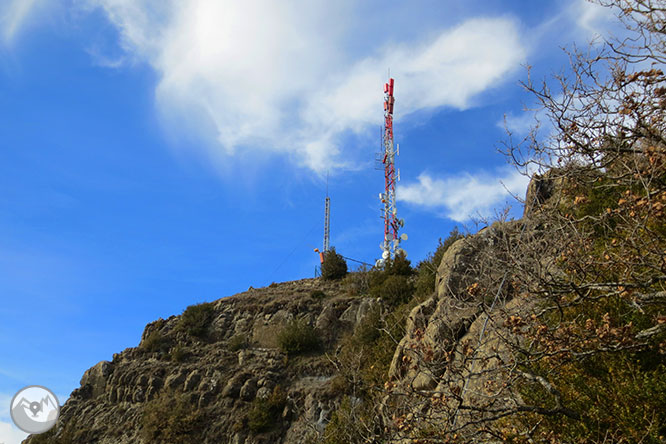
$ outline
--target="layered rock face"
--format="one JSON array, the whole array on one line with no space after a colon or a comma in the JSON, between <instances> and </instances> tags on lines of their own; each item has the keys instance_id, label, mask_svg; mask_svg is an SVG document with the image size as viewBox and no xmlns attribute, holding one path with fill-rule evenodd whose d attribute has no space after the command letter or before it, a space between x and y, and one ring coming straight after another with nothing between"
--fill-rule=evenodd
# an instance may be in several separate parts
<instances>
[{"instance_id":1,"label":"layered rock face","mask_svg":"<svg viewBox=\"0 0 666 444\"><path fill-rule=\"evenodd\" d=\"M114 355L112 361L102 361L86 371L81 380L81 387L74 391L62 409L58 425L47 434L30 437L25 442L127 444L161 441L146 439L144 427L151 411L163 419L165 428L172 426L169 410L176 410L178 399L195 411L190 419L196 426L182 442L211 443L255 443L304 442L314 431L321 431L338 400L329 387L335 371L323 353L289 357L277 347L277 336L288 321L298 318L317 327L326 349L333 347L340 338L359 324L376 301L366 298L344 296L339 283L308 279L249 291L213 302L210 326L198 339L179 329L179 315L153 322L146 327L140 345ZM247 425L248 411L264 406L260 401L269 399L277 388L284 394L280 412L274 412L267 427L253 432ZM324 291L325 298L312 298L312 291Z\"/></svg>"},{"instance_id":2,"label":"layered rock face","mask_svg":"<svg viewBox=\"0 0 666 444\"><path fill-rule=\"evenodd\" d=\"M507 319L528 315L536 302L525 294L516 294L511 282L512 276L501 267L502 256L497 252L511 250L506 246L516 242L524 234L522 220L503 223L496 223L473 236L458 240L444 254L437 275L437 285L435 293L413 309L408 318L405 335L397 346L389 372L389 378L401 388L398 392L410 394L416 400L426 395L449 400L449 404L423 414L436 423L441 420L442 426L455 426L452 422L465 423L480 419L483 411L511 407L516 403L509 394L498 396L498 389L503 383L499 379L513 356L508 344L512 342L512 326L506 325ZM479 409L470 411L457 411L456 406L461 404Z\"/></svg>"}]
</instances>

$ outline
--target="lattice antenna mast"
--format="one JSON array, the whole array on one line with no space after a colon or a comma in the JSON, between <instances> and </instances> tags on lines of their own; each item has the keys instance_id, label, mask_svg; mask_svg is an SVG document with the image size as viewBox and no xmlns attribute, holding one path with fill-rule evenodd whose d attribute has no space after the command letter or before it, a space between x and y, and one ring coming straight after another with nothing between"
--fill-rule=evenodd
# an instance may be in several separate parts
<instances>
[{"instance_id":1,"label":"lattice antenna mast","mask_svg":"<svg viewBox=\"0 0 666 444\"><path fill-rule=\"evenodd\" d=\"M394 145L393 120L393 113L395 100L393 95L394 89L394 79L390 77L388 82L384 86L384 128L382 136L382 151L380 155L383 166L385 178L385 191L378 196L383 205L382 214L384 221L384 235L383 242L380 246L383 252L381 261L394 257L397 252L402 251L399 247L401 240L407 240L407 234L399 235L399 231L404 225L404 220L397 218L396 193L396 184L400 179L400 173L395 166L395 159L399 152L399 146Z\"/></svg>"},{"instance_id":2,"label":"lattice antenna mast","mask_svg":"<svg viewBox=\"0 0 666 444\"><path fill-rule=\"evenodd\" d=\"M323 248L323 252L329 251L330 245L330 198L328 194L328 172L327 174L326 192L325 205L325 218L324 233Z\"/></svg>"}]
</instances>

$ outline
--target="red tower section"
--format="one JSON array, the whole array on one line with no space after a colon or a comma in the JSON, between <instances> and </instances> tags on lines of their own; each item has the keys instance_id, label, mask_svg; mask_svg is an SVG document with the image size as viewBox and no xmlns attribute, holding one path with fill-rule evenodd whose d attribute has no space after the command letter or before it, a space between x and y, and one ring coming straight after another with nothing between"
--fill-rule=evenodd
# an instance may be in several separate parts
<instances>
[{"instance_id":1,"label":"red tower section","mask_svg":"<svg viewBox=\"0 0 666 444\"><path fill-rule=\"evenodd\" d=\"M383 251L382 260L390 258L397 252L401 240L406 240L406 235L399 236L399 231L404 225L404 221L397 217L396 196L396 184L399 179L399 173L396 169L395 164L395 157L399 154L399 150L394 143L393 122L393 115L395 100L393 93L394 91L394 79L390 78L388 82L384 86L384 128L382 138L382 151L380 156L384 168L385 184L385 192L380 194L380 199L383 204L382 213L382 217L384 220L384 239L381 247Z\"/></svg>"}]
</instances>

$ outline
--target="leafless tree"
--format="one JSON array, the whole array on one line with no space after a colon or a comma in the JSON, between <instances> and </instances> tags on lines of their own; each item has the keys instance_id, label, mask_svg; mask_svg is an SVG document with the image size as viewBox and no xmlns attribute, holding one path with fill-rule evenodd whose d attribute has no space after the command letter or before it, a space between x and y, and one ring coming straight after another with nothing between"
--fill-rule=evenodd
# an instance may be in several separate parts
<instances>
[{"instance_id":1,"label":"leafless tree","mask_svg":"<svg viewBox=\"0 0 666 444\"><path fill-rule=\"evenodd\" d=\"M494 224L476 236L460 241L459 249L474 252L445 295L414 310L400 356L400 374L387 383L383 423L387 425L389 441L420 442L662 442L665 433L666 373L666 83L663 69L666 58L666 3L662 0L598 0L599 4L614 9L628 32L621 38L590 46L587 51L569 50L570 66L566 73L538 83L529 75L523 86L539 102L549 136L543 139L536 129L517 143L510 133L504 151L518 167L535 174L529 188L524 220ZM440 310L438 322L449 325L433 333L432 311Z\"/></svg>"}]
</instances>

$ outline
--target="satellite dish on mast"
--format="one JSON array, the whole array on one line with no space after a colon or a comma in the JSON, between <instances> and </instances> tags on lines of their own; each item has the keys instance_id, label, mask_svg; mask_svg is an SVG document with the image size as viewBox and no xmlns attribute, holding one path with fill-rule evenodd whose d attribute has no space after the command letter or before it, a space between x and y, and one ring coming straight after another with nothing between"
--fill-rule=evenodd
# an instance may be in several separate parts
<instances>
[{"instance_id":1,"label":"satellite dish on mast","mask_svg":"<svg viewBox=\"0 0 666 444\"><path fill-rule=\"evenodd\" d=\"M401 240L404 241L408 240L408 235L406 233L402 233L400 237Z\"/></svg>"},{"instance_id":2,"label":"satellite dish on mast","mask_svg":"<svg viewBox=\"0 0 666 444\"><path fill-rule=\"evenodd\" d=\"M394 237L392 233L388 233L386 236L386 240L391 241L395 238Z\"/></svg>"},{"instance_id":3,"label":"satellite dish on mast","mask_svg":"<svg viewBox=\"0 0 666 444\"><path fill-rule=\"evenodd\" d=\"M388 251L384 251L382 254L382 258L385 259L387 259L389 255L389 252Z\"/></svg>"}]
</instances>

